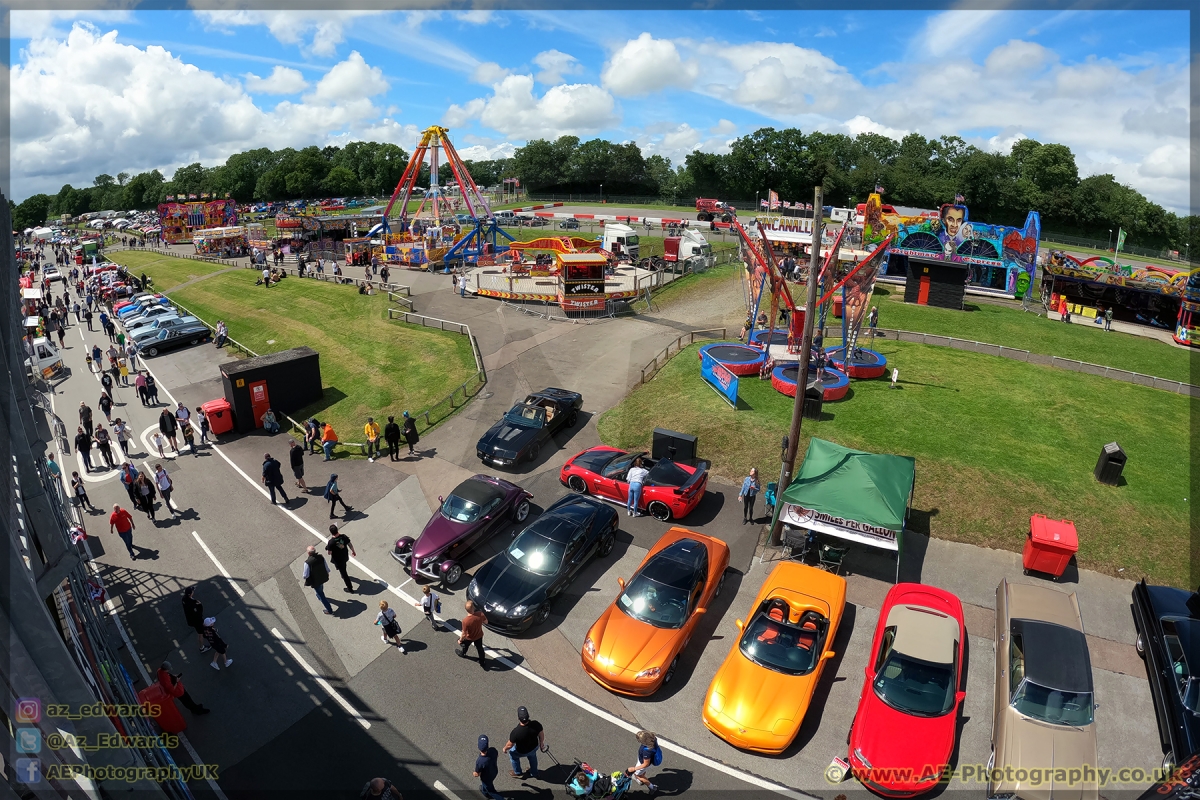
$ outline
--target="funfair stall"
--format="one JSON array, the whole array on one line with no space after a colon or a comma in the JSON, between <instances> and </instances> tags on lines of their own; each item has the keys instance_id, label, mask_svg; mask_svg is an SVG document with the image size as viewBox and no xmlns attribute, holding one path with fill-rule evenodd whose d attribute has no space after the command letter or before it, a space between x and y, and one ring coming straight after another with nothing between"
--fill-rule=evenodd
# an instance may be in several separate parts
<instances>
[{"instance_id":1,"label":"funfair stall","mask_svg":"<svg viewBox=\"0 0 1200 800\"><path fill-rule=\"evenodd\" d=\"M248 247L248 238L246 228L241 226L230 226L217 228L192 231L192 240L197 254L214 255L226 257L234 257L244 254Z\"/></svg>"},{"instance_id":2,"label":"funfair stall","mask_svg":"<svg viewBox=\"0 0 1200 800\"><path fill-rule=\"evenodd\" d=\"M162 239L169 244L192 241L193 231L238 225L237 203L232 198L218 199L197 199L195 195L189 195L186 200L181 194L177 199L173 196L167 196L167 202L158 205L158 213Z\"/></svg>"}]
</instances>

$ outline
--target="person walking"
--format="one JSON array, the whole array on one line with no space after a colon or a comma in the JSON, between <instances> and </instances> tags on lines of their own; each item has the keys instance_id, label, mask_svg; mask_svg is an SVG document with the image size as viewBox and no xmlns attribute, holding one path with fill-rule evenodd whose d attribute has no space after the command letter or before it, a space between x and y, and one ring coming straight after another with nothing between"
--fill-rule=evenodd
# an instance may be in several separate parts
<instances>
[{"instance_id":1,"label":"person walking","mask_svg":"<svg viewBox=\"0 0 1200 800\"><path fill-rule=\"evenodd\" d=\"M204 637L213 652L213 656L210 666L220 672L220 662L223 658L225 667L230 667L234 661L228 657L228 645L219 634L216 628L216 617L209 617L204 620Z\"/></svg>"},{"instance_id":2,"label":"person walking","mask_svg":"<svg viewBox=\"0 0 1200 800\"><path fill-rule=\"evenodd\" d=\"M504 796L495 789L494 782L498 774L498 754L495 748L490 746L489 737L481 734L478 738L478 746L479 754L476 760L473 775L480 780L480 792L489 800L505 800Z\"/></svg>"},{"instance_id":3,"label":"person walking","mask_svg":"<svg viewBox=\"0 0 1200 800\"><path fill-rule=\"evenodd\" d=\"M46 456L46 462L45 464L47 472L51 475L55 483L61 486L61 479L62 473L61 468L56 461L52 453L48 453Z\"/></svg>"},{"instance_id":4,"label":"person walking","mask_svg":"<svg viewBox=\"0 0 1200 800\"><path fill-rule=\"evenodd\" d=\"M177 440L177 432L178 424L174 415L165 407L161 412L159 418L159 432L169 441L174 452L178 455L179 451Z\"/></svg>"},{"instance_id":5,"label":"person walking","mask_svg":"<svg viewBox=\"0 0 1200 800\"><path fill-rule=\"evenodd\" d=\"M197 410L197 415L201 434L200 443L207 444L209 440L208 437L210 430L210 424L207 415L202 408Z\"/></svg>"},{"instance_id":6,"label":"person walking","mask_svg":"<svg viewBox=\"0 0 1200 800\"><path fill-rule=\"evenodd\" d=\"M276 491L282 496L285 505L291 502L283 488L283 480L280 463L269 454L265 452L262 467L262 482L268 487L272 505L276 504Z\"/></svg>"},{"instance_id":7,"label":"person walking","mask_svg":"<svg viewBox=\"0 0 1200 800\"><path fill-rule=\"evenodd\" d=\"M329 530L331 537L326 544L329 561L339 572L344 582L346 593L354 593L347 571L348 560L352 557L358 557L349 537L340 531L336 525L330 523Z\"/></svg>"},{"instance_id":8,"label":"person walking","mask_svg":"<svg viewBox=\"0 0 1200 800\"><path fill-rule=\"evenodd\" d=\"M181 599L186 623L195 630L200 654L207 652L210 648L204 637L204 610L202 601L196 598L194 592L194 586L184 588Z\"/></svg>"},{"instance_id":9,"label":"person walking","mask_svg":"<svg viewBox=\"0 0 1200 800\"><path fill-rule=\"evenodd\" d=\"M77 429L77 434L74 440L76 450L83 462L86 472L90 473L93 468L91 460L91 451L93 444L92 436L80 425Z\"/></svg>"},{"instance_id":10,"label":"person walking","mask_svg":"<svg viewBox=\"0 0 1200 800\"><path fill-rule=\"evenodd\" d=\"M159 493L163 499L164 507L174 515L177 513L177 508L171 506L171 496L173 489L173 482L170 477L161 464L155 464L155 474L154 479Z\"/></svg>"},{"instance_id":11,"label":"person walking","mask_svg":"<svg viewBox=\"0 0 1200 800\"><path fill-rule=\"evenodd\" d=\"M373 463L375 459L380 453L380 428L378 424L374 422L373 417L369 417L364 427L364 433L367 440L366 452L369 458L369 462Z\"/></svg>"},{"instance_id":12,"label":"person walking","mask_svg":"<svg viewBox=\"0 0 1200 800\"><path fill-rule=\"evenodd\" d=\"M149 405L149 395L147 389L147 377L143 374L139 372L134 381L135 390L143 406Z\"/></svg>"},{"instance_id":13,"label":"person walking","mask_svg":"<svg viewBox=\"0 0 1200 800\"><path fill-rule=\"evenodd\" d=\"M86 490L85 483L77 471L72 473L71 482L71 487L74 495L77 499L77 503L81 509L86 506L89 510L94 511L98 510L91 502Z\"/></svg>"},{"instance_id":14,"label":"person walking","mask_svg":"<svg viewBox=\"0 0 1200 800\"><path fill-rule=\"evenodd\" d=\"M120 418L116 418L113 423L112 432L124 456L128 458L129 454L128 443L131 437L127 424Z\"/></svg>"},{"instance_id":15,"label":"person walking","mask_svg":"<svg viewBox=\"0 0 1200 800\"><path fill-rule=\"evenodd\" d=\"M360 793L360 800L371 800L387 798L394 798L394 800L403 800L403 796L400 792L389 780L382 778L374 778L367 782Z\"/></svg>"},{"instance_id":16,"label":"person walking","mask_svg":"<svg viewBox=\"0 0 1200 800\"><path fill-rule=\"evenodd\" d=\"M510 738L502 750L509 755L511 766L511 777L518 778L526 777L521 768L521 758L529 759L529 776L535 779L539 777L537 754L539 750L546 752L543 727L538 721L532 720L526 707L520 706L517 710L518 725L510 733Z\"/></svg>"},{"instance_id":17,"label":"person walking","mask_svg":"<svg viewBox=\"0 0 1200 800\"><path fill-rule=\"evenodd\" d=\"M137 556L133 547L133 534L136 526L129 512L115 503L110 518L110 533L116 533L125 544L131 560L136 560Z\"/></svg>"},{"instance_id":18,"label":"person walking","mask_svg":"<svg viewBox=\"0 0 1200 800\"><path fill-rule=\"evenodd\" d=\"M81 401L78 412L81 426L90 437L93 432L93 410L87 405L85 401Z\"/></svg>"},{"instance_id":19,"label":"person walking","mask_svg":"<svg viewBox=\"0 0 1200 800\"><path fill-rule=\"evenodd\" d=\"M94 332L93 322L94 314L89 304L85 309L83 313L84 319L86 322L89 332Z\"/></svg>"},{"instance_id":20,"label":"person walking","mask_svg":"<svg viewBox=\"0 0 1200 800\"><path fill-rule=\"evenodd\" d=\"M628 490L626 507L628 516L640 516L639 506L644 482L650 471L642 465L642 461L639 455L634 461L627 473Z\"/></svg>"},{"instance_id":21,"label":"person walking","mask_svg":"<svg viewBox=\"0 0 1200 800\"><path fill-rule=\"evenodd\" d=\"M95 371L98 373L103 371L103 352L98 344L94 344L91 353L92 362L95 367Z\"/></svg>"},{"instance_id":22,"label":"person walking","mask_svg":"<svg viewBox=\"0 0 1200 800\"><path fill-rule=\"evenodd\" d=\"M432 592L430 587L427 585L422 588L421 608L426 618L431 624L435 631L439 631L443 629L434 615L441 612L441 608L440 599L436 593Z\"/></svg>"},{"instance_id":23,"label":"person walking","mask_svg":"<svg viewBox=\"0 0 1200 800\"><path fill-rule=\"evenodd\" d=\"M330 603L324 594L324 585L329 579L329 570L325 558L317 552L315 546L309 545L307 549L307 554L302 573L304 585L311 588L324 607L323 614L332 615L333 611Z\"/></svg>"},{"instance_id":24,"label":"person walking","mask_svg":"<svg viewBox=\"0 0 1200 800\"><path fill-rule=\"evenodd\" d=\"M324 461L332 461L333 446L338 442L337 436L331 424L326 423L321 434L321 446L324 452Z\"/></svg>"},{"instance_id":25,"label":"person walking","mask_svg":"<svg viewBox=\"0 0 1200 800\"><path fill-rule=\"evenodd\" d=\"M345 503L340 494L340 490L337 481L338 476L337 473L331 473L322 497L330 502L330 519L335 519L334 509L339 501L342 505L343 509L343 519L347 518L352 509Z\"/></svg>"},{"instance_id":26,"label":"person walking","mask_svg":"<svg viewBox=\"0 0 1200 800\"><path fill-rule=\"evenodd\" d=\"M109 423L112 424L112 418L111 413L113 405L113 402L110 396L103 391L97 402L97 406L104 415Z\"/></svg>"},{"instance_id":27,"label":"person walking","mask_svg":"<svg viewBox=\"0 0 1200 800\"><path fill-rule=\"evenodd\" d=\"M306 493L308 489L304 479L304 465L303 461L306 448L302 447L293 439L289 439L289 456L290 464L295 480L295 486Z\"/></svg>"},{"instance_id":28,"label":"person walking","mask_svg":"<svg viewBox=\"0 0 1200 800\"><path fill-rule=\"evenodd\" d=\"M140 351L137 345L133 340L129 340L125 347L125 352L129 369L136 371L138 368L138 358Z\"/></svg>"},{"instance_id":29,"label":"person walking","mask_svg":"<svg viewBox=\"0 0 1200 800\"><path fill-rule=\"evenodd\" d=\"M754 506L756 497L761 488L757 469L752 467L748 475L743 481L739 495L739 499L743 501L743 524L751 524L754 520Z\"/></svg>"},{"instance_id":30,"label":"person walking","mask_svg":"<svg viewBox=\"0 0 1200 800\"><path fill-rule=\"evenodd\" d=\"M97 425L94 436L96 445L108 469L114 468L115 466L111 448L111 439L108 431L101 425Z\"/></svg>"},{"instance_id":31,"label":"person walking","mask_svg":"<svg viewBox=\"0 0 1200 800\"><path fill-rule=\"evenodd\" d=\"M458 276L460 298L465 298L468 281L466 274L464 273Z\"/></svg>"},{"instance_id":32,"label":"person walking","mask_svg":"<svg viewBox=\"0 0 1200 800\"><path fill-rule=\"evenodd\" d=\"M127 462L122 465L119 474L119 479L126 489L129 498L132 505L136 506L138 501L135 486L138 476L138 472L132 463Z\"/></svg>"},{"instance_id":33,"label":"person walking","mask_svg":"<svg viewBox=\"0 0 1200 800\"><path fill-rule=\"evenodd\" d=\"M1111 331L1111 326L1113 318L1113 314L1112 307L1110 306L1106 308L1104 315L1104 331Z\"/></svg>"},{"instance_id":34,"label":"person walking","mask_svg":"<svg viewBox=\"0 0 1200 800\"><path fill-rule=\"evenodd\" d=\"M662 751L658 744L657 737L653 732L642 730L637 732L636 737L638 742L637 763L632 767L626 769L626 774L647 788L650 793L656 792L658 787L646 777L646 771L652 766L660 766L662 761Z\"/></svg>"},{"instance_id":35,"label":"person walking","mask_svg":"<svg viewBox=\"0 0 1200 800\"><path fill-rule=\"evenodd\" d=\"M281 430L275 414L272 409L268 408L266 412L260 417L260 419L267 434L272 435L276 434Z\"/></svg>"},{"instance_id":36,"label":"person walking","mask_svg":"<svg viewBox=\"0 0 1200 800\"><path fill-rule=\"evenodd\" d=\"M114 395L115 382L112 375L108 371L101 373L100 381L104 391L111 399Z\"/></svg>"},{"instance_id":37,"label":"person walking","mask_svg":"<svg viewBox=\"0 0 1200 800\"><path fill-rule=\"evenodd\" d=\"M191 415L190 409L182 403L179 403L175 412L175 416L178 424L181 426L186 423L190 423Z\"/></svg>"},{"instance_id":38,"label":"person walking","mask_svg":"<svg viewBox=\"0 0 1200 800\"><path fill-rule=\"evenodd\" d=\"M144 473L139 472L138 478L135 483L135 490L141 510L143 510L151 521L155 521L155 507L156 491L154 482L149 479Z\"/></svg>"},{"instance_id":39,"label":"person walking","mask_svg":"<svg viewBox=\"0 0 1200 800\"><path fill-rule=\"evenodd\" d=\"M398 647L401 654L407 654L401 638L401 628L397 620L395 611L389 608L389 602L382 599L379 604L379 611L374 624L382 626L383 633L381 638L384 643L393 643Z\"/></svg>"},{"instance_id":40,"label":"person walking","mask_svg":"<svg viewBox=\"0 0 1200 800\"><path fill-rule=\"evenodd\" d=\"M408 446L408 452L410 456L415 454L415 445L419 443L419 436L417 431L415 419L410 416L408 411L403 411L403 437Z\"/></svg>"},{"instance_id":41,"label":"person walking","mask_svg":"<svg viewBox=\"0 0 1200 800\"><path fill-rule=\"evenodd\" d=\"M488 670L483 645L483 624L487 620L481 609L473 601L469 600L465 604L467 615L462 622L462 630L458 642L457 654L461 657L466 658L468 649L473 645L476 650L480 665L483 669Z\"/></svg>"},{"instance_id":42,"label":"person walking","mask_svg":"<svg viewBox=\"0 0 1200 800\"><path fill-rule=\"evenodd\" d=\"M401 436L401 431L400 427L395 421L393 416L389 416L387 425L384 428L383 434L389 450L389 457L391 461L395 462L399 460L398 455Z\"/></svg>"},{"instance_id":43,"label":"person walking","mask_svg":"<svg viewBox=\"0 0 1200 800\"><path fill-rule=\"evenodd\" d=\"M181 431L185 444L189 447L189 451L194 457L198 457L198 453L196 447L195 434L193 426L188 422L181 423Z\"/></svg>"},{"instance_id":44,"label":"person walking","mask_svg":"<svg viewBox=\"0 0 1200 800\"><path fill-rule=\"evenodd\" d=\"M183 684L181 673L172 673L173 667L170 661L163 661L156 674L157 681L168 696L179 699L184 706L195 715L209 714L211 710L193 700Z\"/></svg>"},{"instance_id":45,"label":"person walking","mask_svg":"<svg viewBox=\"0 0 1200 800\"><path fill-rule=\"evenodd\" d=\"M126 387L129 386L129 367L126 359L122 358L118 360L118 369L120 377L120 381L121 385Z\"/></svg>"},{"instance_id":46,"label":"person walking","mask_svg":"<svg viewBox=\"0 0 1200 800\"><path fill-rule=\"evenodd\" d=\"M315 417L308 420L305 424L305 447L312 452L321 452L321 445L320 440L322 427Z\"/></svg>"},{"instance_id":47,"label":"person walking","mask_svg":"<svg viewBox=\"0 0 1200 800\"><path fill-rule=\"evenodd\" d=\"M158 389L154 376L150 374L146 374L146 387L149 399L153 405L159 404Z\"/></svg>"}]
</instances>

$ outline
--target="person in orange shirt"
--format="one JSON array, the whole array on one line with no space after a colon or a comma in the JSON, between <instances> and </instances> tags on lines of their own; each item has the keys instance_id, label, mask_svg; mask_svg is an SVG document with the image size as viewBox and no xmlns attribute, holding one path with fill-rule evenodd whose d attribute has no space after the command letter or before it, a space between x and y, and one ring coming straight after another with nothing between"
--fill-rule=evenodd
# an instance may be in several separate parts
<instances>
[{"instance_id":1,"label":"person in orange shirt","mask_svg":"<svg viewBox=\"0 0 1200 800\"><path fill-rule=\"evenodd\" d=\"M330 424L326 423L324 427L321 439L322 447L324 451L324 461L328 461L332 460L332 453L334 444L338 441L336 434Z\"/></svg>"}]
</instances>

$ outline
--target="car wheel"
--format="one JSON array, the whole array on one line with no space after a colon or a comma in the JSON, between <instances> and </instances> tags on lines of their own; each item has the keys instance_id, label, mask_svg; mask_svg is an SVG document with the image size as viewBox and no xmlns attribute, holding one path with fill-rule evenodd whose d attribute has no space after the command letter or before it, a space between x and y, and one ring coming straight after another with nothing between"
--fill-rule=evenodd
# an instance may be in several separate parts
<instances>
[{"instance_id":1,"label":"car wheel","mask_svg":"<svg viewBox=\"0 0 1200 800\"><path fill-rule=\"evenodd\" d=\"M202 340L198 339L194 339L189 342L189 346L194 346L198 344Z\"/></svg>"},{"instance_id":2,"label":"car wheel","mask_svg":"<svg viewBox=\"0 0 1200 800\"><path fill-rule=\"evenodd\" d=\"M660 521L669 521L671 518L671 512L669 508L665 503L656 500L650 503L647 509L649 514Z\"/></svg>"},{"instance_id":3,"label":"car wheel","mask_svg":"<svg viewBox=\"0 0 1200 800\"><path fill-rule=\"evenodd\" d=\"M146 349L145 354L150 357L157 356L159 350L155 347L150 347Z\"/></svg>"},{"instance_id":4,"label":"car wheel","mask_svg":"<svg viewBox=\"0 0 1200 800\"><path fill-rule=\"evenodd\" d=\"M571 411L568 416L566 420L566 427L574 427L578 420L578 416L576 411Z\"/></svg>"},{"instance_id":5,"label":"car wheel","mask_svg":"<svg viewBox=\"0 0 1200 800\"><path fill-rule=\"evenodd\" d=\"M463 571L461 565L455 564L451 566L451 568L444 573L443 578L444 585L448 588L453 587L459 580L462 576Z\"/></svg>"},{"instance_id":6,"label":"car wheel","mask_svg":"<svg viewBox=\"0 0 1200 800\"><path fill-rule=\"evenodd\" d=\"M514 507L513 514L513 520L518 523L524 522L528 517L530 509L530 504L528 499L523 499Z\"/></svg>"},{"instance_id":7,"label":"car wheel","mask_svg":"<svg viewBox=\"0 0 1200 800\"><path fill-rule=\"evenodd\" d=\"M548 599L540 605L535 614L533 620L533 625L539 625L544 623L549 619L552 608L552 601Z\"/></svg>"},{"instance_id":8,"label":"car wheel","mask_svg":"<svg viewBox=\"0 0 1200 800\"><path fill-rule=\"evenodd\" d=\"M1143 658L1145 657L1145 644L1143 635L1140 631L1136 637L1135 648L1138 654Z\"/></svg>"},{"instance_id":9,"label":"car wheel","mask_svg":"<svg viewBox=\"0 0 1200 800\"><path fill-rule=\"evenodd\" d=\"M587 494L587 485L583 478L577 475L571 475L568 480L568 487L573 491L580 494Z\"/></svg>"},{"instance_id":10,"label":"car wheel","mask_svg":"<svg viewBox=\"0 0 1200 800\"><path fill-rule=\"evenodd\" d=\"M676 670L678 662L678 656L676 656L668 667L663 679L663 684L665 685L670 683Z\"/></svg>"},{"instance_id":11,"label":"car wheel","mask_svg":"<svg viewBox=\"0 0 1200 800\"><path fill-rule=\"evenodd\" d=\"M617 526L615 522L612 527L602 537L597 553L599 557L603 558L610 555L615 545L615 535Z\"/></svg>"},{"instance_id":12,"label":"car wheel","mask_svg":"<svg viewBox=\"0 0 1200 800\"><path fill-rule=\"evenodd\" d=\"M726 577L725 573L722 574L715 589L713 597L714 599L720 596Z\"/></svg>"},{"instance_id":13,"label":"car wheel","mask_svg":"<svg viewBox=\"0 0 1200 800\"><path fill-rule=\"evenodd\" d=\"M534 443L531 447L529 451L528 457L528 461L532 462L536 461L540 453L540 443Z\"/></svg>"}]
</instances>

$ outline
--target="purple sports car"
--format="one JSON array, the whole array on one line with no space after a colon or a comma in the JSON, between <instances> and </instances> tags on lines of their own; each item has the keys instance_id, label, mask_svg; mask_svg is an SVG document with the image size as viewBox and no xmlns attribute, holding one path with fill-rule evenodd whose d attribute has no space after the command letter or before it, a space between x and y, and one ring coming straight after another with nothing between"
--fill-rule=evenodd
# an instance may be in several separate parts
<instances>
[{"instance_id":1,"label":"purple sports car","mask_svg":"<svg viewBox=\"0 0 1200 800\"><path fill-rule=\"evenodd\" d=\"M515 484L499 478L478 474L461 483L447 498L439 498L441 504L417 538L403 537L396 541L392 555L415 579L419 576L442 581L446 587L452 587L462 576L462 567L458 562L476 546L500 531L506 530L510 522L522 523L527 519L530 508L529 500L533 495Z\"/></svg>"}]
</instances>

